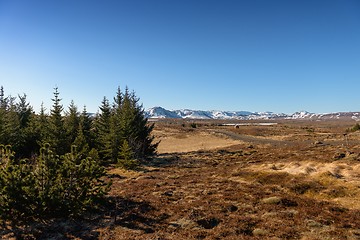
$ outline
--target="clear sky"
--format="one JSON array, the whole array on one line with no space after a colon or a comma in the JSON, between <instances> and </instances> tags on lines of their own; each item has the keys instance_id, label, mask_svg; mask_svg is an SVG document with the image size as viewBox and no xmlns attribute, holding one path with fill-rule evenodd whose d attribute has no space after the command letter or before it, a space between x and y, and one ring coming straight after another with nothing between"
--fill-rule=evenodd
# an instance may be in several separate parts
<instances>
[{"instance_id":1,"label":"clear sky","mask_svg":"<svg viewBox=\"0 0 360 240\"><path fill-rule=\"evenodd\" d=\"M85 104L90 112L96 112L104 95L112 99L118 86L135 90L145 108L160 106L168 109L231 110L268 111L290 113L301 110L320 113L342 111L360 111L360 0L303 0L299 1L257 0L132 0L124 1L62 0L55 1L41 0L0 0L0 85L4 85L5 93L13 95L26 93L31 104L38 111L43 100L46 109L50 108L53 89L57 85L65 109L72 99L80 109Z\"/></svg>"}]
</instances>

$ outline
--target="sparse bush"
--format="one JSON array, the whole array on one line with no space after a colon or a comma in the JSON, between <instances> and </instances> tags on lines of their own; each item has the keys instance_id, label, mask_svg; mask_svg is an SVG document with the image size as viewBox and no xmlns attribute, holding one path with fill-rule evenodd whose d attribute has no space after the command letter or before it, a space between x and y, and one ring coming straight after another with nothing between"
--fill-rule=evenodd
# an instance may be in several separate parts
<instances>
[{"instance_id":1,"label":"sparse bush","mask_svg":"<svg viewBox=\"0 0 360 240\"><path fill-rule=\"evenodd\" d=\"M355 132L360 130L360 124L358 123L357 123L351 128L347 129L347 132Z\"/></svg>"}]
</instances>

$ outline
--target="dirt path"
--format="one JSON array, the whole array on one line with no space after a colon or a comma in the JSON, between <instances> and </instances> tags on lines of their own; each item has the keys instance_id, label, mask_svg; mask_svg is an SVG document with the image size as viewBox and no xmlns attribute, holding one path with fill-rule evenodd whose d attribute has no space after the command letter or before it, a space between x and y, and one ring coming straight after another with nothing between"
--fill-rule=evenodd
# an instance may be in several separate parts
<instances>
[{"instance_id":1,"label":"dirt path","mask_svg":"<svg viewBox=\"0 0 360 240\"><path fill-rule=\"evenodd\" d=\"M292 143L290 141L278 140L263 138L246 135L234 133L234 132L222 129L212 129L208 131L210 131L214 133L223 135L232 139L235 140L257 144L268 144L277 146L280 145L287 145Z\"/></svg>"}]
</instances>

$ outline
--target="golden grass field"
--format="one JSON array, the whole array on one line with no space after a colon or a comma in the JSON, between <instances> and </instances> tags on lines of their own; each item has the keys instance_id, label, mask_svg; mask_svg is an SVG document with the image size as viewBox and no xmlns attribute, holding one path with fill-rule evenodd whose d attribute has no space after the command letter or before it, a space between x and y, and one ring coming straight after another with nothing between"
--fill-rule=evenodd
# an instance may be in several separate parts
<instances>
[{"instance_id":1,"label":"golden grass field","mask_svg":"<svg viewBox=\"0 0 360 240\"><path fill-rule=\"evenodd\" d=\"M111 204L100 213L89 214L78 220L58 220L29 228L17 229L15 236L13 230L3 231L3 238L23 237L29 239L35 238L70 239L313 239L360 239L360 132L344 133L354 125L355 121L340 121L282 121L270 126L221 126L219 121L198 121L195 128L185 121L160 121L155 123L154 135L159 142L158 156L147 162L140 171L127 171L114 167L109 168L108 177L112 179L113 185L110 192Z\"/></svg>"}]
</instances>

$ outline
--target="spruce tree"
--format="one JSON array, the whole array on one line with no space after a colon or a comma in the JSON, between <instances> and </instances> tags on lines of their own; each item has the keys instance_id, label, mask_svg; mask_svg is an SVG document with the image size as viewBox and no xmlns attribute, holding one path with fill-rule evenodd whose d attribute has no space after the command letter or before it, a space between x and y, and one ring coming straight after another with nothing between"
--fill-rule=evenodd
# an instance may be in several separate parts
<instances>
[{"instance_id":1,"label":"spruce tree","mask_svg":"<svg viewBox=\"0 0 360 240\"><path fill-rule=\"evenodd\" d=\"M65 154L68 149L70 148L69 144L67 140L66 131L64 124L64 119L62 115L63 110L63 106L61 104L61 99L59 98L59 94L58 89L56 86L54 89L54 98L52 99L53 103L51 111L50 120L50 134L51 134L49 142L54 149L56 154L61 155Z\"/></svg>"},{"instance_id":2,"label":"spruce tree","mask_svg":"<svg viewBox=\"0 0 360 240\"><path fill-rule=\"evenodd\" d=\"M121 145L118 161L118 165L123 168L126 169L132 169L132 170L136 169L139 165L139 160L134 157L134 153L127 140L124 140L122 146Z\"/></svg>"},{"instance_id":3,"label":"spruce tree","mask_svg":"<svg viewBox=\"0 0 360 240\"><path fill-rule=\"evenodd\" d=\"M123 133L123 129L121 121L123 113L123 95L121 91L120 87L118 87L116 95L114 98L114 101L112 110L112 114L110 124L110 131L109 135L111 146L111 158L113 162L117 162L117 160L119 157L119 152L124 140Z\"/></svg>"},{"instance_id":4,"label":"spruce tree","mask_svg":"<svg viewBox=\"0 0 360 240\"><path fill-rule=\"evenodd\" d=\"M5 97L3 87L0 90L0 144L11 144L13 148L17 153L18 156L28 157L34 152L36 152L37 145L36 138L33 134L31 123L35 115L32 108L26 99L26 94L18 95L18 102L13 96Z\"/></svg>"},{"instance_id":5,"label":"spruce tree","mask_svg":"<svg viewBox=\"0 0 360 240\"><path fill-rule=\"evenodd\" d=\"M89 152L90 150L88 142L85 136L84 131L83 123L80 123L77 133L77 136L73 143L73 145L77 147L78 154L82 157L80 158L85 158L89 156Z\"/></svg>"},{"instance_id":6,"label":"spruce tree","mask_svg":"<svg viewBox=\"0 0 360 240\"><path fill-rule=\"evenodd\" d=\"M18 147L13 149L19 154L24 157L30 157L33 153L37 152L37 140L31 125L32 120L35 116L33 109L27 101L26 98L26 94L19 96L19 101L16 105L16 109L18 117L18 121L20 125L19 130L17 141Z\"/></svg>"},{"instance_id":7,"label":"spruce tree","mask_svg":"<svg viewBox=\"0 0 360 240\"><path fill-rule=\"evenodd\" d=\"M110 160L111 158L111 144L110 133L111 117L112 113L109 101L105 96L101 102L101 106L99 107L100 111L96 116L94 123L95 132L96 138L96 148L98 149L100 157L105 160Z\"/></svg>"},{"instance_id":8,"label":"spruce tree","mask_svg":"<svg viewBox=\"0 0 360 240\"><path fill-rule=\"evenodd\" d=\"M90 148L96 147L95 146L95 135L93 127L93 119L92 119L87 111L87 109L85 105L80 116L80 122L82 125L83 134L84 134L86 141L88 144Z\"/></svg>"},{"instance_id":9,"label":"spruce tree","mask_svg":"<svg viewBox=\"0 0 360 240\"><path fill-rule=\"evenodd\" d=\"M125 93L123 97L123 102L121 123L122 127L123 134L123 138L128 141L129 144L133 151L136 158L145 158L152 155L156 153L156 150L158 143L153 143L155 137L151 135L154 126L153 124L149 124L147 119L145 116L143 108L139 103L139 99L136 97L135 92L130 93L126 87Z\"/></svg>"},{"instance_id":10,"label":"spruce tree","mask_svg":"<svg viewBox=\"0 0 360 240\"><path fill-rule=\"evenodd\" d=\"M81 158L85 158L89 156L90 149L92 148L94 144L93 145L94 140L92 131L91 129L92 125L92 121L90 118L85 106L84 107L83 111L80 117L79 126L77 131L77 135L75 140L73 143L77 148L77 150Z\"/></svg>"},{"instance_id":11,"label":"spruce tree","mask_svg":"<svg viewBox=\"0 0 360 240\"><path fill-rule=\"evenodd\" d=\"M77 137L77 134L79 126L80 119L78 110L73 100L72 100L69 107L65 117L65 123L68 140L70 143L74 142L76 137Z\"/></svg>"},{"instance_id":12,"label":"spruce tree","mask_svg":"<svg viewBox=\"0 0 360 240\"><path fill-rule=\"evenodd\" d=\"M131 148L134 158L139 159L143 159L156 153L157 143L153 143L154 137L150 134L154 126L149 124L145 116L143 108L139 103L139 99L136 97L135 92L130 92L127 86L124 93L118 88L111 111L110 124L109 131L107 135L109 140L110 145L105 149L110 150L112 162L117 162L121 155L124 146ZM126 144L124 144L126 140Z\"/></svg>"},{"instance_id":13,"label":"spruce tree","mask_svg":"<svg viewBox=\"0 0 360 240\"><path fill-rule=\"evenodd\" d=\"M16 106L18 115L19 116L20 126L22 128L26 128L30 122L31 117L33 114L33 110L29 103L27 102L26 97L27 97L25 93L24 95L18 95L19 101Z\"/></svg>"},{"instance_id":14,"label":"spruce tree","mask_svg":"<svg viewBox=\"0 0 360 240\"><path fill-rule=\"evenodd\" d=\"M4 109L5 110L7 109L8 101L9 100L8 97L5 97L4 89L2 85L0 88L0 109Z\"/></svg>"},{"instance_id":15,"label":"spruce tree","mask_svg":"<svg viewBox=\"0 0 360 240\"><path fill-rule=\"evenodd\" d=\"M6 144L6 134L5 129L6 131L5 124L5 120L7 109L7 99L5 96L4 89L2 85L0 88L0 144Z\"/></svg>"},{"instance_id":16,"label":"spruce tree","mask_svg":"<svg viewBox=\"0 0 360 240\"><path fill-rule=\"evenodd\" d=\"M16 105L14 101L11 101L7 107L7 110L5 111L4 126L4 140L3 144L8 145L12 145L13 149L18 150L20 147L22 143L21 128L18 114L16 111Z\"/></svg>"},{"instance_id":17,"label":"spruce tree","mask_svg":"<svg viewBox=\"0 0 360 240\"><path fill-rule=\"evenodd\" d=\"M38 144L39 146L43 146L45 143L50 141L50 136L51 138L50 132L49 125L50 127L49 117L47 113L46 115L46 110L43 103L41 105L40 111L36 118L35 123L35 129L36 133L38 136Z\"/></svg>"}]
</instances>

